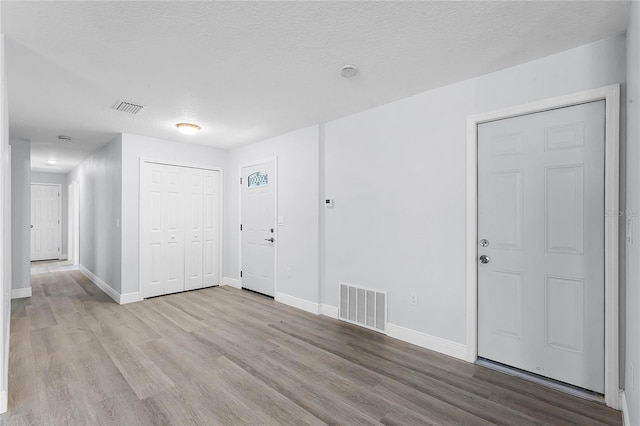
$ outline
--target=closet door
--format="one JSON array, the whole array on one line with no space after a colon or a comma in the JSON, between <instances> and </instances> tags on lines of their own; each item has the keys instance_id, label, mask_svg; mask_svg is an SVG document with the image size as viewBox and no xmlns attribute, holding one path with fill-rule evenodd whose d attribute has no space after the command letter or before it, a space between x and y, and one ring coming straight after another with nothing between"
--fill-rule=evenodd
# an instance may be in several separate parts
<instances>
[{"instance_id":1,"label":"closet door","mask_svg":"<svg viewBox=\"0 0 640 426\"><path fill-rule=\"evenodd\" d=\"M203 287L203 242L204 238L203 225L204 214L203 209L203 170L199 169L185 168L187 179L187 188L184 206L186 217L185 223L186 235L186 244L184 256L185 268L185 290L189 290L198 289Z\"/></svg>"},{"instance_id":2,"label":"closet door","mask_svg":"<svg viewBox=\"0 0 640 426\"><path fill-rule=\"evenodd\" d=\"M221 220L220 216L219 171L204 170L204 225L203 236L204 234L203 283L203 287L215 286L220 284L219 272L220 244L219 231Z\"/></svg>"},{"instance_id":3,"label":"closet door","mask_svg":"<svg viewBox=\"0 0 640 426\"><path fill-rule=\"evenodd\" d=\"M184 183L186 177L182 168L150 163L143 163L142 168L141 203L141 240L142 250L141 263L144 298L177 292L184 290L184 226L185 220L182 206L185 192Z\"/></svg>"}]
</instances>

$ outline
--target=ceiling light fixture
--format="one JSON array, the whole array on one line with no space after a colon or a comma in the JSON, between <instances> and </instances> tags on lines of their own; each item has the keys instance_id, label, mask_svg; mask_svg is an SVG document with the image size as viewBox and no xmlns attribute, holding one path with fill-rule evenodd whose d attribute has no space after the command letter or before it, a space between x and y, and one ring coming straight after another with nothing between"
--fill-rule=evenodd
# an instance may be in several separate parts
<instances>
[{"instance_id":1,"label":"ceiling light fixture","mask_svg":"<svg viewBox=\"0 0 640 426\"><path fill-rule=\"evenodd\" d=\"M357 66L352 64L346 64L340 68L340 74L342 77L349 78L353 77L358 74L359 71Z\"/></svg>"},{"instance_id":2,"label":"ceiling light fixture","mask_svg":"<svg viewBox=\"0 0 640 426\"><path fill-rule=\"evenodd\" d=\"M201 127L195 124L191 123L177 123L176 126L178 130L182 133L186 135L193 135L197 133L201 130Z\"/></svg>"},{"instance_id":3,"label":"ceiling light fixture","mask_svg":"<svg viewBox=\"0 0 640 426\"><path fill-rule=\"evenodd\" d=\"M55 159L50 159L45 162L49 165L55 165L59 162Z\"/></svg>"},{"instance_id":4,"label":"ceiling light fixture","mask_svg":"<svg viewBox=\"0 0 640 426\"><path fill-rule=\"evenodd\" d=\"M64 141L68 141L70 142L72 138L70 136L60 135L56 138L58 138L58 140Z\"/></svg>"}]
</instances>

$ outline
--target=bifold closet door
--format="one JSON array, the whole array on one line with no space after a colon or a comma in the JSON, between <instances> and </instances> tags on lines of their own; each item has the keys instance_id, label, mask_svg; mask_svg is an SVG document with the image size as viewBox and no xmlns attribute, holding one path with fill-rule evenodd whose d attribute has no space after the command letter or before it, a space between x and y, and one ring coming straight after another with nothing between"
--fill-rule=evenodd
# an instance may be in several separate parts
<instances>
[{"instance_id":1,"label":"bifold closet door","mask_svg":"<svg viewBox=\"0 0 640 426\"><path fill-rule=\"evenodd\" d=\"M219 285L220 207L219 172L215 171L168 165L143 163L141 186L141 266L144 298Z\"/></svg>"},{"instance_id":2,"label":"bifold closet door","mask_svg":"<svg viewBox=\"0 0 640 426\"><path fill-rule=\"evenodd\" d=\"M203 264L203 286L207 287L212 286L220 285L219 261L220 257L220 239L219 235L221 219L220 214L220 175L219 171L203 170L203 199L204 203L203 238L204 257Z\"/></svg>"},{"instance_id":3,"label":"bifold closet door","mask_svg":"<svg viewBox=\"0 0 640 426\"><path fill-rule=\"evenodd\" d=\"M185 224L186 233L185 260L185 290L191 290L203 287L203 259L204 255L203 244L204 237L203 232L203 170L199 169L184 169L187 176L187 188L184 206L186 223Z\"/></svg>"},{"instance_id":4,"label":"bifold closet door","mask_svg":"<svg viewBox=\"0 0 640 426\"><path fill-rule=\"evenodd\" d=\"M185 287L184 252L184 201L185 173L181 168L153 163L143 163L141 193L141 239L142 251L141 262L143 286L143 297L150 297L182 291Z\"/></svg>"}]
</instances>

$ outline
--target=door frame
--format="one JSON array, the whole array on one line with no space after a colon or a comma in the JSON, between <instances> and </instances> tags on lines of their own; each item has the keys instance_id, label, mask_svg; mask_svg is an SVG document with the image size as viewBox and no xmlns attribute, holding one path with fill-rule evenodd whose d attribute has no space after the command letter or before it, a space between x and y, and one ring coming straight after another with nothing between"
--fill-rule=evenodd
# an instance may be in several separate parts
<instances>
[{"instance_id":1,"label":"door frame","mask_svg":"<svg viewBox=\"0 0 640 426\"><path fill-rule=\"evenodd\" d=\"M219 183L218 187L220 199L219 212L219 237L218 276L219 286L222 285L223 274L224 222L224 196L223 192L224 188L224 177L223 168L219 167L213 167L200 164L188 163L184 163L146 158L140 157L139 162L138 179L139 177L138 190L138 256L139 300L144 300L143 279L143 269L141 265L143 245L143 233L141 225L142 219L142 212L141 205L142 201L143 167L143 163L149 163L173 166L214 171L219 172Z\"/></svg>"},{"instance_id":2,"label":"door frame","mask_svg":"<svg viewBox=\"0 0 640 426\"><path fill-rule=\"evenodd\" d=\"M606 406L620 410L619 369L619 326L618 322L619 306L618 258L619 222L619 144L620 84L607 86L483 113L467 117L467 231L466 254L467 318L467 362L477 361L477 259L478 253L477 244L478 186L478 153L477 126L482 123L529 114L601 100L605 100L605 210L604 214L605 226L605 381L604 389Z\"/></svg>"},{"instance_id":3,"label":"door frame","mask_svg":"<svg viewBox=\"0 0 640 426\"><path fill-rule=\"evenodd\" d=\"M63 260L62 253L62 219L62 184L45 182L31 182L30 188L34 185L50 186L54 186L58 188L58 217L59 217L57 230L59 245L57 260ZM31 194L30 195L30 203L32 203ZM31 234L30 236L30 244L31 242Z\"/></svg>"},{"instance_id":4,"label":"door frame","mask_svg":"<svg viewBox=\"0 0 640 426\"><path fill-rule=\"evenodd\" d=\"M278 212L278 160L277 156L273 156L241 164L239 166L238 182L242 177L242 169L246 167L255 166L267 162L274 161L275 189L274 199L275 197L274 208L275 221L274 228L275 229L274 236L276 243L274 249L274 301L277 297L278 281L278 259L279 237ZM238 228L239 241L238 276L240 288L243 288L243 277L240 276L240 271L242 271L242 232L239 227L242 223L242 184L240 184L238 200Z\"/></svg>"}]
</instances>

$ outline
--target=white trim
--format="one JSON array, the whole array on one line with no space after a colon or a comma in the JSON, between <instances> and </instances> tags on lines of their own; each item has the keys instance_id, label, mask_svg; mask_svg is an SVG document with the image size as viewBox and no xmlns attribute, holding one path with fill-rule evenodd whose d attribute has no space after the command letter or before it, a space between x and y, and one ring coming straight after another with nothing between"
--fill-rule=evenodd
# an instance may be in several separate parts
<instances>
[{"instance_id":1,"label":"white trim","mask_svg":"<svg viewBox=\"0 0 640 426\"><path fill-rule=\"evenodd\" d=\"M477 192L477 125L484 122L538 112L600 100L605 100L606 127L605 134L605 211L619 211L619 129L620 85L616 84L600 88L571 94L467 117L467 249L466 260L467 294L467 351L465 359L475 363L477 356ZM619 383L618 288L618 215L607 215L605 219L605 400L608 407L620 409Z\"/></svg>"},{"instance_id":2,"label":"white trim","mask_svg":"<svg viewBox=\"0 0 640 426\"><path fill-rule=\"evenodd\" d=\"M0 414L2 413L6 413L8 409L8 391L4 390L0 392Z\"/></svg>"},{"instance_id":3,"label":"white trim","mask_svg":"<svg viewBox=\"0 0 640 426\"><path fill-rule=\"evenodd\" d=\"M108 284L93 273L80 263L79 266L79 270L88 278L98 287L109 296L117 303L120 303L120 294L115 290Z\"/></svg>"},{"instance_id":4,"label":"white trim","mask_svg":"<svg viewBox=\"0 0 640 426\"><path fill-rule=\"evenodd\" d=\"M239 178L242 179L242 168L249 167L273 161L274 165L275 180L274 209L275 220L274 227L275 248L274 257L274 298L278 293L278 256L279 240L278 211L278 156L274 156L263 159L244 163L239 165ZM239 245L238 272L242 271L242 232L239 225L238 227ZM238 224L242 225L242 184L240 184L238 202ZM242 289L242 277L240 276L239 281Z\"/></svg>"},{"instance_id":5,"label":"white trim","mask_svg":"<svg viewBox=\"0 0 640 426\"><path fill-rule=\"evenodd\" d=\"M11 299L27 298L32 296L32 288L30 287L25 287L27 288L12 289L11 295Z\"/></svg>"},{"instance_id":6,"label":"white trim","mask_svg":"<svg viewBox=\"0 0 640 426\"><path fill-rule=\"evenodd\" d=\"M631 426L630 420L629 411L627 403L626 394L624 390L620 390L621 409L623 416L623 425L626 426Z\"/></svg>"},{"instance_id":7,"label":"white trim","mask_svg":"<svg viewBox=\"0 0 640 426\"><path fill-rule=\"evenodd\" d=\"M68 260L68 255L67 253L63 253L60 258L59 260Z\"/></svg>"},{"instance_id":8,"label":"white trim","mask_svg":"<svg viewBox=\"0 0 640 426\"><path fill-rule=\"evenodd\" d=\"M339 309L340 308L325 304L321 304L320 307L320 314L329 317L336 319L338 319L339 313Z\"/></svg>"},{"instance_id":9,"label":"white trim","mask_svg":"<svg viewBox=\"0 0 640 426\"><path fill-rule=\"evenodd\" d=\"M317 303L300 298L292 296L282 293L275 293L275 301L282 303L307 312L319 315L319 306Z\"/></svg>"},{"instance_id":10,"label":"white trim","mask_svg":"<svg viewBox=\"0 0 640 426\"><path fill-rule=\"evenodd\" d=\"M142 211L141 205L143 176L142 173L143 163L150 163L159 164L196 169L200 169L212 171L217 171L219 174L219 228L218 235L219 239L218 280L218 285L222 284L223 278L222 273L224 258L223 259L224 245L224 169L221 167L213 167L200 164L184 163L154 159L145 157L139 157L138 180L138 248L139 282L139 294L140 300L144 300L143 279L143 270L141 266L142 252L143 245L142 226L140 226Z\"/></svg>"},{"instance_id":11,"label":"white trim","mask_svg":"<svg viewBox=\"0 0 640 426\"><path fill-rule=\"evenodd\" d=\"M466 360L467 352L467 346L463 344L455 342L397 325L390 323L386 323L386 332L387 336L434 351L462 360Z\"/></svg>"},{"instance_id":12,"label":"white trim","mask_svg":"<svg viewBox=\"0 0 640 426\"><path fill-rule=\"evenodd\" d=\"M58 187L58 232L57 230L59 247L57 260L64 260L66 259L61 252L62 248L62 220L63 222L62 213L62 195L63 193L62 188L62 184L57 183L41 182L31 182L30 189L34 185L49 186L53 186ZM46 260L50 259L35 259L31 258L32 253L30 253L30 260L33 261Z\"/></svg>"},{"instance_id":13,"label":"white trim","mask_svg":"<svg viewBox=\"0 0 640 426\"><path fill-rule=\"evenodd\" d=\"M137 292L133 292L129 293L121 294L119 297L118 303L122 305L132 303L138 302L143 300L141 293Z\"/></svg>"},{"instance_id":14,"label":"white trim","mask_svg":"<svg viewBox=\"0 0 640 426\"><path fill-rule=\"evenodd\" d=\"M235 278L227 277L223 277L222 281L222 285L224 286L228 286L233 287L238 289L242 289L241 288L240 280Z\"/></svg>"}]
</instances>

